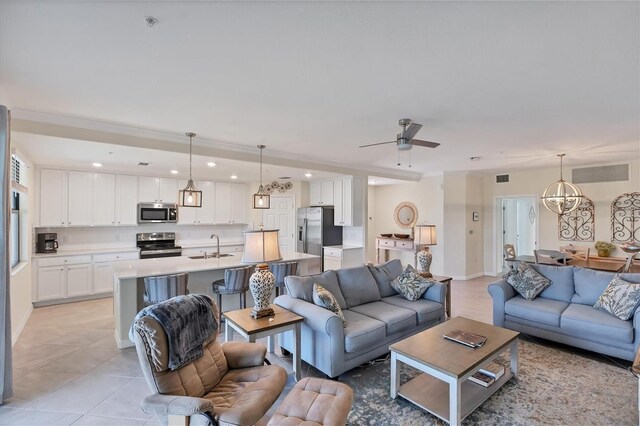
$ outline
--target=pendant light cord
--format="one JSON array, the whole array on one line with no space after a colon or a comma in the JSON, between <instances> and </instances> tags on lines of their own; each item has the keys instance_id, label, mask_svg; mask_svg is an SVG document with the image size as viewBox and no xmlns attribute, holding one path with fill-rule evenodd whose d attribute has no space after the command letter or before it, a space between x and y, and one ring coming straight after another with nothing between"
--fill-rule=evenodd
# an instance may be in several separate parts
<instances>
[{"instance_id":1,"label":"pendant light cord","mask_svg":"<svg viewBox=\"0 0 640 426\"><path fill-rule=\"evenodd\" d=\"M190 180L192 180L192 136L190 136L190 170Z\"/></svg>"}]
</instances>

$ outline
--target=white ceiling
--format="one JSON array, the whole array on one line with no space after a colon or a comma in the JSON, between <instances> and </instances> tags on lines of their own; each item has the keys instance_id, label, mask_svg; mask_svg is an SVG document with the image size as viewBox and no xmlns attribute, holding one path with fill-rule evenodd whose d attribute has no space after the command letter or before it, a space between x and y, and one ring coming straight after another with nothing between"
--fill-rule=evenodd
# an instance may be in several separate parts
<instances>
[{"instance_id":1,"label":"white ceiling","mask_svg":"<svg viewBox=\"0 0 640 426\"><path fill-rule=\"evenodd\" d=\"M26 111L41 111L180 134L191 129L214 146L231 144L252 151L261 142L296 166L296 160L340 163L355 169L372 169L389 178L396 172L423 174L462 170L496 170L557 164L556 153L567 152L566 165L617 161L640 156L640 2L128 2L29 2L0 2L0 103ZM410 169L407 156L399 159L393 146L358 149L358 145L396 139L398 119L406 117L425 125L416 137L442 143L437 149L413 148ZM150 29L144 22L145 15L155 16L160 23ZM47 141L37 134L32 147L36 153ZM49 153L52 161L63 151ZM480 161L469 161L470 156L482 156Z\"/></svg>"}]
</instances>

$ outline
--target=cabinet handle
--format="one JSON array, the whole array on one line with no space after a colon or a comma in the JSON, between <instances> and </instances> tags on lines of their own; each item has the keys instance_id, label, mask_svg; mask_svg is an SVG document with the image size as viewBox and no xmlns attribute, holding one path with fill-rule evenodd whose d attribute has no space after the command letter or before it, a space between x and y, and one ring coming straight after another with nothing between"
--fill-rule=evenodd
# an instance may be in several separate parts
<instances>
[{"instance_id":1,"label":"cabinet handle","mask_svg":"<svg viewBox=\"0 0 640 426\"><path fill-rule=\"evenodd\" d=\"M61 222L62 225L66 224L64 223L66 222Z\"/></svg>"}]
</instances>

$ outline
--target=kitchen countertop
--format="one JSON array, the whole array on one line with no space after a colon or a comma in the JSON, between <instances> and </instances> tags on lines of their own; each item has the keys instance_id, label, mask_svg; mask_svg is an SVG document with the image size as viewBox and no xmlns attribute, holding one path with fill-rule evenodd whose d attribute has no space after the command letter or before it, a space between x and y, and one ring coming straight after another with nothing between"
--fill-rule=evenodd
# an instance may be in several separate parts
<instances>
[{"instance_id":1,"label":"kitchen countertop","mask_svg":"<svg viewBox=\"0 0 640 426\"><path fill-rule=\"evenodd\" d=\"M323 248L334 248L344 250L357 249L361 249L364 247L360 246L341 245L333 245L329 246L323 246Z\"/></svg>"},{"instance_id":2,"label":"kitchen countertop","mask_svg":"<svg viewBox=\"0 0 640 426\"><path fill-rule=\"evenodd\" d=\"M112 264L113 273L116 279L123 279L140 278L150 276L173 274L225 269L250 265L241 262L242 257L242 253L238 253L228 257L201 259L191 259L187 256L144 259L121 261ZM292 261L319 258L319 256L295 252L282 252L282 261Z\"/></svg>"}]
</instances>

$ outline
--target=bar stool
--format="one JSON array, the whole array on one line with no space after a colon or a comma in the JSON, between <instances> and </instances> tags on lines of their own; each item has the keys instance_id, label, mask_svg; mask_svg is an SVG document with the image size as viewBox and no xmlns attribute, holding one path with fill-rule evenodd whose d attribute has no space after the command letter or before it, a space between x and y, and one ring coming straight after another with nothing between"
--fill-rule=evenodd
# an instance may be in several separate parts
<instances>
[{"instance_id":1,"label":"bar stool","mask_svg":"<svg viewBox=\"0 0 640 426\"><path fill-rule=\"evenodd\" d=\"M171 275L147 277L144 278L144 307L152 305L179 295L184 295L188 294L187 284L188 282L188 274L186 273Z\"/></svg>"},{"instance_id":2,"label":"bar stool","mask_svg":"<svg viewBox=\"0 0 640 426\"><path fill-rule=\"evenodd\" d=\"M282 262L278 263L272 263L268 266L275 277L275 289L276 297L280 295L284 286L284 280L286 276L295 275L297 274L298 262Z\"/></svg>"},{"instance_id":3,"label":"bar stool","mask_svg":"<svg viewBox=\"0 0 640 426\"><path fill-rule=\"evenodd\" d=\"M250 277L255 270L255 266L251 265L251 266L229 269L225 269L224 279L215 280L212 284L212 292L216 294L220 315L220 321L222 321L222 295L240 294L240 304L242 309L246 308L246 293L249 289L249 281Z\"/></svg>"}]
</instances>

